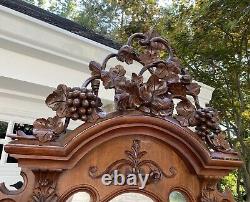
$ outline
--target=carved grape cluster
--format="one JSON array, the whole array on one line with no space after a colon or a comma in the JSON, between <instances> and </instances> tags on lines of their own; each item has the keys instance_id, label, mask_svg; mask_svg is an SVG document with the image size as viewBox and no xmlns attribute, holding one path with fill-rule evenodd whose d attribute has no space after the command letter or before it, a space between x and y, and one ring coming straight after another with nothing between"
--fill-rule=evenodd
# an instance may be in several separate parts
<instances>
[{"instance_id":1,"label":"carved grape cluster","mask_svg":"<svg viewBox=\"0 0 250 202\"><path fill-rule=\"evenodd\" d=\"M60 84L55 91L48 96L45 102L53 111L56 111L56 116L47 119L41 118L36 120L33 125L33 133L36 138L41 142L45 142L54 140L57 137L62 133L65 132L69 123L70 119L75 120L79 119L85 122L94 121L98 116L98 112L101 111L99 107L103 106L102 105L100 98L95 94L93 90L85 88L86 87L81 88L77 87L72 88L65 86L67 85ZM61 119L66 118L64 124Z\"/></svg>"},{"instance_id":2,"label":"carved grape cluster","mask_svg":"<svg viewBox=\"0 0 250 202\"><path fill-rule=\"evenodd\" d=\"M81 88L79 87L70 88L65 85L60 84L54 92L48 96L46 100L46 104L53 110L56 111L56 115L61 118L69 118L73 120L81 120L85 122L92 120L92 119L99 109L98 108L102 106L101 99L96 95L92 89L88 89L84 87Z\"/></svg>"},{"instance_id":3,"label":"carved grape cluster","mask_svg":"<svg viewBox=\"0 0 250 202\"><path fill-rule=\"evenodd\" d=\"M218 134L222 131L221 130L218 123L218 112L216 111L212 108L208 107L209 108L201 108L197 110L196 109L195 119L197 120L197 124L196 128L198 135L200 135L202 137L212 135L212 133Z\"/></svg>"},{"instance_id":4,"label":"carved grape cluster","mask_svg":"<svg viewBox=\"0 0 250 202\"><path fill-rule=\"evenodd\" d=\"M74 87L76 88L68 88L68 93L66 102L67 104L68 112L66 116L67 117L72 119L75 120L79 119L83 121L87 121L88 117L88 115L91 115L95 108L100 107L101 107L102 104L101 103L100 98L97 97L91 89L88 89L84 87L82 88Z\"/></svg>"},{"instance_id":5,"label":"carved grape cluster","mask_svg":"<svg viewBox=\"0 0 250 202\"><path fill-rule=\"evenodd\" d=\"M192 78L186 69L181 66L180 62L174 53L168 41L160 37L155 32L149 32L145 34L137 33L132 35L128 40L127 44L121 47L117 53L113 53L107 56L102 64L92 61L88 64L91 72L91 77L85 81L82 88L76 87L70 88L65 85L59 85L55 91L47 97L46 104L56 112L56 117L46 120L47 119L38 120L35 129L38 128L35 135L40 139L53 139L58 136L61 132L66 130L70 120L81 120L84 122L92 122L103 116L100 107L102 106L101 99L97 97L101 80L105 89L115 89L114 103L117 111L134 110L138 110L146 114L168 119L170 117L175 118L182 127L196 127L196 132L209 147L217 151L230 152L230 146L221 131L219 124L218 113L211 107L201 108L198 97L200 90L200 84L192 82ZM132 73L131 79L126 78L126 71L122 65L117 65L106 70L107 62L114 57L119 61L127 63L129 65L135 61L141 64L142 68L138 74ZM144 80L143 75L144 71L149 71L150 75L147 81ZM162 55L163 51L168 55L167 59L163 60ZM141 46L139 49L132 47L135 43ZM92 90L85 88L91 83ZM63 126L62 124L62 118L66 118Z\"/></svg>"}]
</instances>

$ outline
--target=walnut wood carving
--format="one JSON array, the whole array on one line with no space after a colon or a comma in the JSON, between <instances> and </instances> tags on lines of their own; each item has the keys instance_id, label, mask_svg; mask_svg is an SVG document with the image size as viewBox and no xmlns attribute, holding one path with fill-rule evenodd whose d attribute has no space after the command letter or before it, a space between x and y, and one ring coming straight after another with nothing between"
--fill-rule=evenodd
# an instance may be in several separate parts
<instances>
[{"instance_id":1,"label":"walnut wood carving","mask_svg":"<svg viewBox=\"0 0 250 202\"><path fill-rule=\"evenodd\" d=\"M19 191L8 191L4 184L0 184L0 201L35 201L39 202L54 201L66 201L74 192L83 191L88 192L94 202L106 202L120 194L128 192L138 192L146 195L158 202L167 202L171 191L176 190L182 192L189 202L217 202L234 201L230 192L220 193L217 189L217 183L221 178L242 165L239 155L230 147L219 127L218 113L212 107L200 107L198 96L200 91L200 86L194 82L186 69L182 68L178 60L174 55L168 41L164 40L153 32L144 34L140 33L132 35L124 46L115 54L108 55L102 64L93 61L88 65L92 76L85 81L82 87L70 87L60 84L54 92L47 97L46 104L57 114L53 117L37 119L33 125L33 135L29 136L23 133L9 135L13 139L5 148L6 152L17 159L19 164L23 171L24 185ZM142 191L135 186L104 186L99 179L104 173L112 173L115 169L125 173L145 173L150 174L150 181ZM101 82L104 87L115 91L114 102L116 106L116 111L109 114L102 111L102 103L98 95ZM130 79L126 77L126 71L120 64L107 70L108 62L111 58L115 58L119 61L131 64L135 61L140 63L143 67L137 73L133 73ZM82 120L83 124L71 132L66 133L68 125L71 120ZM147 71L151 74L148 78L143 74ZM196 127L195 131L190 130L189 126ZM168 55L167 59L163 60L162 55Z\"/></svg>"},{"instance_id":2,"label":"walnut wood carving","mask_svg":"<svg viewBox=\"0 0 250 202\"><path fill-rule=\"evenodd\" d=\"M65 132L70 120L81 120L85 123L90 122L94 122L98 119L103 117L101 100L98 96L99 86L101 80L106 89L115 89L115 95L114 100L117 111L136 110L142 111L145 114L158 117L164 119L171 117L175 118L182 127L195 126L197 134L206 145L210 148L217 151L234 153L221 131L219 126L218 113L212 107L203 108L200 106L198 96L200 92L200 86L192 81L191 77L186 69L181 68L179 61L174 55L168 41L158 36L153 31L145 34L138 33L131 36L128 40L127 44L121 47L117 54L109 54L102 64L92 61L88 64L92 77L86 80L81 88L76 86L72 88L62 84L58 85L57 89L46 98L46 105L56 112L56 116L48 119L37 119L34 123L34 137L42 142L53 141ZM123 66L119 65L112 67L107 71L105 70L109 60L114 57L120 61L131 65L135 60L143 66L139 74L133 73L130 80L125 76L126 72ZM150 71L151 75L146 81L142 74L146 71ZM168 56L167 60L163 60L160 56L164 51ZM143 51L133 48L136 40L137 46L141 46ZM14 138L32 138L25 136L17 136ZM191 96L194 100L190 101L187 96ZM86 88L91 82L91 89ZM173 100L178 100L176 106ZM173 113L176 108L176 114ZM64 124L62 119L65 119Z\"/></svg>"},{"instance_id":3,"label":"walnut wood carving","mask_svg":"<svg viewBox=\"0 0 250 202\"><path fill-rule=\"evenodd\" d=\"M58 201L58 196L56 191L57 187L57 183L58 177L60 173L59 171L41 170L34 170L33 172L35 176L35 183L32 196L31 202L54 202Z\"/></svg>"},{"instance_id":4,"label":"walnut wood carving","mask_svg":"<svg viewBox=\"0 0 250 202\"><path fill-rule=\"evenodd\" d=\"M230 191L228 190L223 194L218 191L217 186L218 179L212 179L206 178L208 179L204 179L204 181L202 184L202 190L200 200L202 202L227 202L234 201L233 197Z\"/></svg>"},{"instance_id":5,"label":"walnut wood carving","mask_svg":"<svg viewBox=\"0 0 250 202\"><path fill-rule=\"evenodd\" d=\"M141 145L139 144L141 144L140 140L134 139L132 145L131 150L126 150L125 153L127 157L126 159L121 159L117 160L109 165L103 172L99 173L98 172L98 168L95 166L91 166L89 169L89 175L93 178L100 178L105 174L113 174L116 169L119 173L123 173L126 175L125 176L129 174L137 174L135 175L142 174L149 174L148 184L152 183L156 183L164 178L172 178L176 175L176 171L177 172L175 167L170 167L169 169L169 173L171 174L166 174L159 165L155 162L151 160L141 159L148 153L145 151L140 151Z\"/></svg>"}]
</instances>

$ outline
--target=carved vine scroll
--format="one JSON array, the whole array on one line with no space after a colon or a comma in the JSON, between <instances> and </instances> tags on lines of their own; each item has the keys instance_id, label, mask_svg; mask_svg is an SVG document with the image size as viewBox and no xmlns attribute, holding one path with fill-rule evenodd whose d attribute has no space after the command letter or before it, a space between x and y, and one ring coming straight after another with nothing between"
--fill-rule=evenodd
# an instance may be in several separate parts
<instances>
[{"instance_id":1,"label":"carved vine scroll","mask_svg":"<svg viewBox=\"0 0 250 202\"><path fill-rule=\"evenodd\" d=\"M131 150L126 150L124 154L128 157L126 158L117 160L109 165L104 171L99 173L97 167L92 165L89 169L89 173L90 177L95 179L97 178L101 178L104 174L108 174L112 175L116 169L119 173L123 173L126 176L130 174L134 174L138 176L139 174L143 175L148 174L149 176L147 184L154 183L156 183L160 181L163 177L166 178L172 178L176 176L177 172L176 168L172 167L169 168L169 173L171 174L166 174L159 165L155 162L151 160L146 160L142 158L148 153L145 151L141 151L141 141L136 139L134 139L131 148Z\"/></svg>"},{"instance_id":2,"label":"carved vine scroll","mask_svg":"<svg viewBox=\"0 0 250 202\"><path fill-rule=\"evenodd\" d=\"M48 119L38 119L34 122L33 137L41 142L56 141L59 135L65 132L70 120L80 120L84 123L94 121L105 116L101 109L102 103L98 95L100 80L106 89L114 89L115 93L114 101L117 111L123 112L129 110L137 110L142 112L147 115L154 116L164 119L171 117L177 120L182 127L195 127L197 134L208 147L210 149L221 152L234 153L221 131L219 124L218 113L212 107L200 107L198 96L200 92L200 86L196 83L192 81L192 78L186 69L181 67L179 60L174 54L168 41L160 37L154 32L149 32L145 34L141 33L133 34L128 40L126 44L120 48L117 53L108 55L102 64L92 61L88 64L91 72L91 77L85 81L82 87L68 87L62 84L58 86L56 90L46 98L46 103L50 108L56 112L56 116ZM130 65L135 61L141 64L142 67L139 73L132 73L130 80L126 76L126 71L123 66L119 64L107 70L108 62L111 58L115 58L119 61ZM147 70L150 74L149 79L143 75ZM19 136L13 138L32 138L25 135ZM167 60L161 57L167 55ZM91 84L90 88L87 87Z\"/></svg>"}]
</instances>

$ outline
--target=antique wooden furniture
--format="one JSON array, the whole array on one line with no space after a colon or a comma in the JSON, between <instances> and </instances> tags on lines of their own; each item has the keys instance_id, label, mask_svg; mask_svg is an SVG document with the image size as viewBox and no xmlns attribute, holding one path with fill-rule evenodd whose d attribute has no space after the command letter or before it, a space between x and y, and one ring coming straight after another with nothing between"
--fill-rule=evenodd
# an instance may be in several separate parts
<instances>
[{"instance_id":1,"label":"antique wooden furniture","mask_svg":"<svg viewBox=\"0 0 250 202\"><path fill-rule=\"evenodd\" d=\"M229 145L219 127L218 113L210 107L200 107L198 97L200 87L197 83L193 83L191 77L185 69L181 68L179 63L167 41L159 37L153 32L145 34L134 34L129 38L127 43L115 54L109 55L102 64L90 62L89 66L92 77L85 82L81 88L70 88L61 84L46 100L46 104L57 112L55 117L46 119L42 118L35 121L32 136L26 135L20 132L11 136L13 141L5 147L6 151L18 160L19 165L22 169L22 174L24 181L22 188L16 191L8 191L2 183L0 187L0 201L35 201L39 202L66 201L74 192L85 191L90 194L92 201L108 201L122 193L131 192L141 193L150 197L155 201L164 202L169 201L169 194L175 190L181 192L187 201L216 202L234 201L230 191L221 194L217 188L217 182L231 171L240 167L242 163L237 153ZM133 174L137 176L150 174L145 189L139 189L138 185L127 185L117 186L113 184L106 186L102 183L101 179L104 174L112 174L116 171L125 175ZM106 89L115 89L115 111L108 114L101 110L101 100L98 95L100 80ZM111 57L131 65L135 60L143 66L138 75L133 73L130 80L125 77L126 72L121 64L106 70L107 63ZM70 132L66 132L69 121L79 119L84 122L81 126ZM149 78L142 77L145 71L151 72ZM161 60L168 54L167 60Z\"/></svg>"}]
</instances>

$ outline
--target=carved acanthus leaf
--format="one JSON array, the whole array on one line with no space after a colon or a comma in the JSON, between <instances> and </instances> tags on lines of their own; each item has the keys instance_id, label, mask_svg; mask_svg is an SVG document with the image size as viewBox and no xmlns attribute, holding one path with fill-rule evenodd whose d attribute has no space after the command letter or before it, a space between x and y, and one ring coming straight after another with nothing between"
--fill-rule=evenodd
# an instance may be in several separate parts
<instances>
[{"instance_id":1,"label":"carved acanthus leaf","mask_svg":"<svg viewBox=\"0 0 250 202\"><path fill-rule=\"evenodd\" d=\"M55 171L49 171L35 170L33 172L35 176L35 183L31 200L29 201L32 202L57 202L58 200L58 196L56 192L57 184L57 180L60 173L61 172Z\"/></svg>"}]
</instances>

